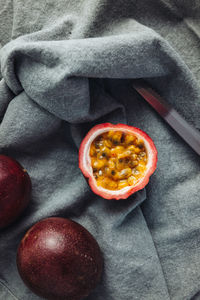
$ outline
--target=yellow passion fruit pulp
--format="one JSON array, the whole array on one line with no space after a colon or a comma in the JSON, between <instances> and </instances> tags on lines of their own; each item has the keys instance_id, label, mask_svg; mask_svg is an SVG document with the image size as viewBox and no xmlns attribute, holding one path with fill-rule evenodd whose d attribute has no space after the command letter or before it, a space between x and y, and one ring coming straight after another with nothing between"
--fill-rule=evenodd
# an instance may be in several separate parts
<instances>
[{"instance_id":1,"label":"yellow passion fruit pulp","mask_svg":"<svg viewBox=\"0 0 200 300\"><path fill-rule=\"evenodd\" d=\"M143 139L138 139L135 135L119 131L114 130L110 130L99 135L95 138L90 147L90 156L93 173L97 183L97 185L110 190L119 190L125 187L135 185L143 175L146 169L148 158L147 152L144 143Z\"/></svg>"}]
</instances>

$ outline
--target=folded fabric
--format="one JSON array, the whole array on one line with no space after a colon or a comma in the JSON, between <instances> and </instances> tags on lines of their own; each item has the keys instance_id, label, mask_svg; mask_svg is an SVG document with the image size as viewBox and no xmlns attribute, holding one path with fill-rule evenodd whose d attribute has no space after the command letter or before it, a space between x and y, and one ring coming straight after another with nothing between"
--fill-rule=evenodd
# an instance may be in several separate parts
<instances>
[{"instance_id":1,"label":"folded fabric","mask_svg":"<svg viewBox=\"0 0 200 300\"><path fill-rule=\"evenodd\" d=\"M200 252L199 248L200 224L199 212L200 178L200 159L190 148L131 88L131 79L136 78L145 78L192 124L200 130L200 90L198 86L199 75L197 65L200 57L195 46L193 57L188 59L192 66L185 63L178 53L175 34L168 38L169 42L151 28L155 29L160 26L173 28L177 24L177 34L183 29L188 42L181 36L181 46L189 51L191 45L199 42L198 35L193 36L197 26L196 11L188 10L191 20L186 20L190 27L181 26L180 16L185 10L178 9L176 4L159 2L157 12L155 3L150 9L146 3L134 1L78 1L61 1L57 4L50 0L30 2L21 1L15 3L12 33L12 41L8 42L4 35L0 56L1 73L2 79L0 85L0 151L17 159L29 172L33 185L32 200L27 210L18 221L0 233L0 299L39 299L23 283L16 269L16 250L21 238L29 227L46 216L60 216L70 218L85 226L96 238L102 250L104 258L104 270L101 282L88 298L92 300L169 299L190 299L198 296L200 271ZM147 188L133 195L128 200L110 201L102 199L91 192L78 167L78 148L83 137L93 125L105 121L126 123L143 129L152 137L158 150L158 167ZM148 15L153 8L154 18ZM136 11L140 12L136 18ZM170 37L174 44L170 44ZM160 19L156 20L157 13Z\"/></svg>"}]
</instances>

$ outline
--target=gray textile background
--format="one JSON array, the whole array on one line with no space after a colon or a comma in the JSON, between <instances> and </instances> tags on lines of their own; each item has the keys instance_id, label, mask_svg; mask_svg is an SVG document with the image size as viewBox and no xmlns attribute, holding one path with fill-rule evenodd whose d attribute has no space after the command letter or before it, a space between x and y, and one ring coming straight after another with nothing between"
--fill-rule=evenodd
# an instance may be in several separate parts
<instances>
[{"instance_id":1,"label":"gray textile background","mask_svg":"<svg viewBox=\"0 0 200 300\"><path fill-rule=\"evenodd\" d=\"M62 0L58 1L48 0L0 0L0 63L1 67L0 98L0 151L17 159L29 172L33 185L32 199L28 209L18 221L0 233L0 299L34 300L39 299L25 287L16 270L15 258L17 245L28 228L37 221L48 216L63 216L71 218L81 223L96 237L104 254L105 266L102 280L94 292L89 296L87 300L153 300L168 299L179 300L200 299L200 159L181 139L130 87L130 78L145 78L192 124L200 130L200 0L154 0L150 1L124 0ZM132 196L127 200L117 202L100 199L91 192L78 167L78 148L81 140L85 134L93 125L104 121L123 122L139 127L147 132L154 140L158 150L158 167L146 189Z\"/></svg>"}]
</instances>

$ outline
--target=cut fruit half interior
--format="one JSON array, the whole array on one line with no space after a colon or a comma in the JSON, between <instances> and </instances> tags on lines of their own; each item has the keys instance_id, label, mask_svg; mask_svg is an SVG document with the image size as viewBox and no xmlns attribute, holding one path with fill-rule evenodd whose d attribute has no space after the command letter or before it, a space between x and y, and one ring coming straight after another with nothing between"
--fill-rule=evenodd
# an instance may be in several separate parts
<instances>
[{"instance_id":1,"label":"cut fruit half interior","mask_svg":"<svg viewBox=\"0 0 200 300\"><path fill-rule=\"evenodd\" d=\"M85 177L89 179L89 184L94 193L95 193L106 199L125 199L135 192L144 188L149 181L149 178L156 169L157 159L157 150L151 138L143 131L137 128L123 124L114 125L109 123L105 123L97 125L90 130L82 142L79 151L79 166Z\"/></svg>"}]
</instances>

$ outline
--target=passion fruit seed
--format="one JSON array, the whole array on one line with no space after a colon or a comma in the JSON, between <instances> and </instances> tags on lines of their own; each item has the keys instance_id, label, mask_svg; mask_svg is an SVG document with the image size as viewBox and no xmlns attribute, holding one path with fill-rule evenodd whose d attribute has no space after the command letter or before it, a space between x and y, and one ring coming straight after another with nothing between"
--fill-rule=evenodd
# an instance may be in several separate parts
<instances>
[{"instance_id":1,"label":"passion fruit seed","mask_svg":"<svg viewBox=\"0 0 200 300\"><path fill-rule=\"evenodd\" d=\"M110 190L119 190L125 187L135 185L143 175L146 169L147 161L147 152L143 141L132 134L125 133L120 131L110 130L98 136L92 143L90 148L90 152L91 162L93 170L93 174L97 182L97 185Z\"/></svg>"}]
</instances>

